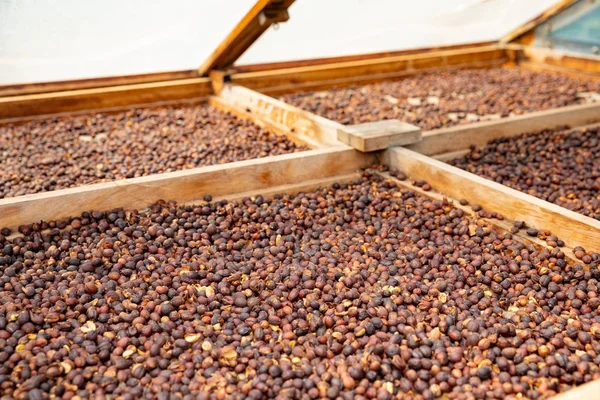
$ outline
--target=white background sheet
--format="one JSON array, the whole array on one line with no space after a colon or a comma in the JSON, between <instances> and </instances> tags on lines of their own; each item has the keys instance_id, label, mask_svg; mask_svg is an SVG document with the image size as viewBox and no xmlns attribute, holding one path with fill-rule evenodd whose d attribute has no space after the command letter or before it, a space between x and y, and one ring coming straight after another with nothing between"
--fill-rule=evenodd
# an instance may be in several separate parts
<instances>
[{"instance_id":1,"label":"white background sheet","mask_svg":"<svg viewBox=\"0 0 600 400\"><path fill-rule=\"evenodd\" d=\"M255 0L103 0L99 1L65 0L0 0L0 84L36 82L192 69L198 67L248 10ZM276 30L272 28L240 59L239 64L279 61L336 56L497 39L550 6L554 0L298 0L290 9L290 20Z\"/></svg>"}]
</instances>

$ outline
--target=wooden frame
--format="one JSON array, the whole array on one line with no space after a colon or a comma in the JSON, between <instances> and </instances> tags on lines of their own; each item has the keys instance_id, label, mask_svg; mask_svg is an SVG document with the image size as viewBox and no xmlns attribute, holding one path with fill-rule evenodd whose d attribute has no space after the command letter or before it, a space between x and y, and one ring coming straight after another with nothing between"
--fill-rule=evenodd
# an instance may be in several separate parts
<instances>
[{"instance_id":1,"label":"wooden frame","mask_svg":"<svg viewBox=\"0 0 600 400\"><path fill-rule=\"evenodd\" d=\"M555 50L541 48L523 45L506 45L507 50L515 52L515 56L519 65L526 68L539 69L564 73L581 78L585 78L600 79L600 57L587 55L576 55Z\"/></svg>"},{"instance_id":2,"label":"wooden frame","mask_svg":"<svg viewBox=\"0 0 600 400\"><path fill-rule=\"evenodd\" d=\"M220 94L209 99L212 104L287 136L298 142L310 145L317 150L137 178L0 200L0 220L2 224L13 228L21 224L52 218L62 218L91 208L144 207L160 199L169 199L184 202L197 200L206 194L217 196L258 191L292 190L296 187L313 186L336 176L349 176L378 159L393 168L403 170L412 178L426 180L443 193L453 198L467 197L468 201L479 203L514 220L523 220L540 229L547 229L568 240L570 246L592 247L600 241L600 222L516 191L431 159L427 155L461 149L474 143L482 144L495 137L518 134L526 130L549 128L564 124L565 120L576 125L598 122L600 105L590 105L567 107L503 120L456 127L425 133L421 141L407 146L425 154L420 154L407 148L393 147L382 152L362 153L337 141L337 131L346 127L338 123L291 106L250 89L233 84L226 84ZM70 204L66 210L63 204Z\"/></svg>"},{"instance_id":3,"label":"wooden frame","mask_svg":"<svg viewBox=\"0 0 600 400\"><path fill-rule=\"evenodd\" d=\"M411 180L426 180L437 191L425 191L406 182L395 181L399 185L433 198L449 198L458 207L472 214L472 208L462 206L455 200L463 198L488 210L503 214L508 220L485 220L501 231L509 231L512 220L520 220L535 228L549 230L566 242L565 254L572 259L574 246L582 246L590 250L600 250L600 222L432 159L463 152L471 146L480 146L495 138L567 125L580 126L600 122L600 104L590 104L553 109L509 118L424 132L419 142L372 153L360 152L338 141L337 132L346 129L343 125L292 106L268 96L302 90L314 90L338 86L376 82L435 70L469 67L485 68L507 64L536 69L550 70L596 80L600 74L600 59L566 54L527 46L526 40L514 43L539 23L572 4L574 0L566 0L506 37L499 43L485 43L341 57L326 59L236 67L230 66L270 24L288 19L287 8L294 0L260 0L199 70L61 82L0 86L0 123L62 113L74 113L188 102L208 101L215 106L314 149L309 151L98 184L0 200L0 226L14 229L23 224L66 218L90 209L143 208L160 199L173 200L184 203L201 202L204 195L230 199L310 190L337 182L348 182L359 178L359 170L377 162L405 172ZM595 381L554 397L561 400L590 397L600 389L600 381ZM542 247L546 244L539 239L517 234L520 239ZM376 172L388 179L395 180L388 173Z\"/></svg>"},{"instance_id":4,"label":"wooden frame","mask_svg":"<svg viewBox=\"0 0 600 400\"><path fill-rule=\"evenodd\" d=\"M227 75L227 81L270 95L275 95L302 90L317 90L339 86L377 82L442 69L469 68L487 68L512 62L532 68L550 69L558 71L583 74L587 77L595 77L600 67L600 58L567 55L557 58L532 56L540 51L517 45L486 45L482 46L462 46L456 49L426 50L417 50L396 55L310 65L287 63L283 69L235 72L230 75L220 74L224 80ZM151 74L147 76L129 76L59 83L23 85L21 92L18 85L0 88L0 93L10 94L0 98L0 122L13 121L21 119L70 112L117 110L126 108L198 101L206 98L213 93L211 78L201 77L144 82L140 83L140 79L157 79L161 77L180 76L175 74ZM31 93L38 87L41 93Z\"/></svg>"},{"instance_id":5,"label":"wooden frame","mask_svg":"<svg viewBox=\"0 0 600 400\"><path fill-rule=\"evenodd\" d=\"M313 114L242 86L227 83L217 97L231 109L238 110L243 114L253 116L254 120L262 120L269 127L276 132L289 132L305 143L316 148L337 146L341 144L337 141L337 130L343 128L341 124Z\"/></svg>"},{"instance_id":6,"label":"wooden frame","mask_svg":"<svg viewBox=\"0 0 600 400\"><path fill-rule=\"evenodd\" d=\"M600 102L589 104L568 106L515 116L492 121L487 121L461 125L424 132L422 141L405 147L423 154L433 156L449 153L454 153L467 150L472 146L480 147L486 144L490 141L502 137L508 137L530 132L567 126L571 127L582 126L600 122Z\"/></svg>"},{"instance_id":7,"label":"wooden frame","mask_svg":"<svg viewBox=\"0 0 600 400\"><path fill-rule=\"evenodd\" d=\"M56 91L37 93L31 93L33 87L41 87L45 88L44 84L23 85L23 94L19 93L18 85L8 86L3 89L11 94L0 98L0 122L68 112L113 110L134 107L197 101L214 93L210 76L182 79L175 79L138 83L140 78L136 76L110 78L100 78L95 84L93 79L81 82L47 84ZM503 64L507 60L506 51L496 46L472 46L451 50L429 51L425 49L408 54L396 56L384 56L366 59L299 67L289 67L273 70L233 73L227 76L228 81L269 94L278 94L301 89L314 89L332 84L338 85L371 82L393 78L441 68L480 67ZM114 85L104 86L108 81Z\"/></svg>"},{"instance_id":8,"label":"wooden frame","mask_svg":"<svg viewBox=\"0 0 600 400\"><path fill-rule=\"evenodd\" d=\"M96 209L110 209L119 207L136 208L144 208L161 199L175 200L179 202L190 202L201 199L206 194L223 197L230 195L245 196L257 191L277 191L304 190L322 182L329 182L332 177L355 176L356 172L374 162L373 155L360 153L350 148L342 148L315 150L219 165L90 185L44 193L8 198L0 200L0 226L14 229L23 224L37 222L41 220L55 220L71 216L76 216L87 210Z\"/></svg>"},{"instance_id":9,"label":"wooden frame","mask_svg":"<svg viewBox=\"0 0 600 400\"><path fill-rule=\"evenodd\" d=\"M478 204L487 210L501 213L504 217L514 221L524 221L530 226L549 230L567 243L569 247L581 246L587 249L595 249L600 244L600 222L593 219L486 179L405 148L395 147L386 150L382 157L385 164L408 175L410 179L427 181L432 187L451 198L458 199L465 199L471 204Z\"/></svg>"}]
</instances>

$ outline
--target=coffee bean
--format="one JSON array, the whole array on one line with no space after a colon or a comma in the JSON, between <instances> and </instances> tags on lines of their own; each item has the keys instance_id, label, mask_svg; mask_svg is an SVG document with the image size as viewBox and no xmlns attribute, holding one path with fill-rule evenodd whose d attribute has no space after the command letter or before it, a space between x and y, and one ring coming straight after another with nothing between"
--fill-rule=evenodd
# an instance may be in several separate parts
<instances>
[{"instance_id":1,"label":"coffee bean","mask_svg":"<svg viewBox=\"0 0 600 400\"><path fill-rule=\"evenodd\" d=\"M5 397L20 398L32 392L42 398L56 396L85 398L101 394L118 398L224 398L229 397L274 398L283 393L298 398L391 398L419 394L424 398L459 397L468 391L480 398L506 396L535 391L542 397L580 385L600 375L596 350L600 348L598 285L595 271L567 259L563 253L541 250L499 232L475 216L467 216L444 200L432 200L366 171L357 181L293 195L202 203L198 206L159 202L141 211L119 209L81 214L79 228L50 235L17 236L2 243L0 255L11 263L1 276L0 361L11 377L10 384L0 382ZM598 260L598 254L578 247L584 255ZM468 234L472 223L480 227L473 237ZM2 253L8 244L13 255ZM548 384L534 386L529 381Z\"/></svg>"},{"instance_id":2,"label":"coffee bean","mask_svg":"<svg viewBox=\"0 0 600 400\"><path fill-rule=\"evenodd\" d=\"M2 155L3 164L11 168L0 168L0 182L11 182L0 186L0 198L10 197L74 187L92 183L137 177L160 173L301 151L308 148L296 144L283 135L276 135L250 122L220 111L205 103L198 105L190 105L137 109L124 112L55 117L0 127L0 149L11 149ZM70 225L75 229L81 229L83 220L75 219Z\"/></svg>"}]
</instances>

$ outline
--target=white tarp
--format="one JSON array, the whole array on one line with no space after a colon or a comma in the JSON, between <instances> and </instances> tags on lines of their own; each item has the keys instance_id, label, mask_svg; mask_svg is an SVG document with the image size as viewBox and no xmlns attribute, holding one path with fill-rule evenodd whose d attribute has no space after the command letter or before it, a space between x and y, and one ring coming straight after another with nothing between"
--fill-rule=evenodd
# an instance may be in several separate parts
<instances>
[{"instance_id":1,"label":"white tarp","mask_svg":"<svg viewBox=\"0 0 600 400\"><path fill-rule=\"evenodd\" d=\"M550 7L557 0L406 0L298 0L290 9L290 20L275 30L271 27L240 59L237 64L247 64L328 57L406 49L497 40Z\"/></svg>"},{"instance_id":2,"label":"white tarp","mask_svg":"<svg viewBox=\"0 0 600 400\"><path fill-rule=\"evenodd\" d=\"M197 68L250 8L255 0L117 0L88 1L74 0L0 0L0 84L49 81L191 69ZM550 6L554 0L298 0L290 9L290 20L276 30L272 28L240 59L239 64L256 63L336 56L497 39Z\"/></svg>"}]
</instances>

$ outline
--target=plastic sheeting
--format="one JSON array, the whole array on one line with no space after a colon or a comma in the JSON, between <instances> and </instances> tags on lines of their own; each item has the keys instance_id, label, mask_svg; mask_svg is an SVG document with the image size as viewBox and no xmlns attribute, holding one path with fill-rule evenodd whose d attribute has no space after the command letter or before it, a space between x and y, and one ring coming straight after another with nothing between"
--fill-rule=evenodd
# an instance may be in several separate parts
<instances>
[{"instance_id":1,"label":"plastic sheeting","mask_svg":"<svg viewBox=\"0 0 600 400\"><path fill-rule=\"evenodd\" d=\"M536 16L556 2L556 0L464 0L460 1L442 0L375 0L298 0L289 8L290 20L275 30L271 28L237 61L239 65L348 55L477 42L497 40Z\"/></svg>"},{"instance_id":2,"label":"plastic sheeting","mask_svg":"<svg viewBox=\"0 0 600 400\"><path fill-rule=\"evenodd\" d=\"M548 47L563 51L580 53L594 55L600 54L600 4L595 0L585 0L577 3L555 16L536 27L534 34L535 38L534 45L540 47Z\"/></svg>"},{"instance_id":3,"label":"plastic sheeting","mask_svg":"<svg viewBox=\"0 0 600 400\"><path fill-rule=\"evenodd\" d=\"M0 0L0 84L51 81L194 69L209 55L253 5L256 0L112 0L92 1L70 0L41 1L33 0ZM547 8L553 0L298 0L290 9L290 20L276 29L270 28L240 60L240 64L316 58L492 40L497 39Z\"/></svg>"},{"instance_id":4,"label":"plastic sheeting","mask_svg":"<svg viewBox=\"0 0 600 400\"><path fill-rule=\"evenodd\" d=\"M254 4L255 0L58 0L51 1L33 0L0 0L0 84L52 81L194 69L212 52Z\"/></svg>"}]
</instances>

